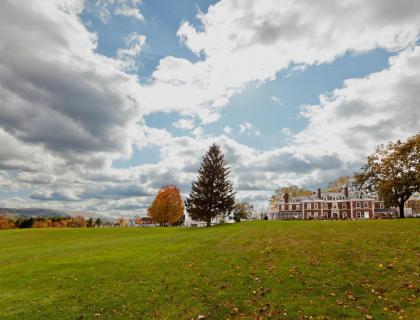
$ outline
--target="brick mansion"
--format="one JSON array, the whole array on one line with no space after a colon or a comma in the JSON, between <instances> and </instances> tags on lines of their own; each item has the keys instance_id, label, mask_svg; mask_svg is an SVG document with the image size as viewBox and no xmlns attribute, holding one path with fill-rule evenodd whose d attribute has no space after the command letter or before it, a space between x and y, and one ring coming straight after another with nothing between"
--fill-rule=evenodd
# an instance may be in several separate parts
<instances>
[{"instance_id":1,"label":"brick mansion","mask_svg":"<svg viewBox=\"0 0 420 320\"><path fill-rule=\"evenodd\" d=\"M350 195L348 187L345 187L342 193L328 193L322 194L320 188L311 196L303 198L296 198L290 197L288 193L284 194L277 210L269 212L268 217L273 220L280 219L368 219L372 219L379 214L390 214L384 208L384 203L375 196L364 195L361 193L358 194L353 192Z\"/></svg>"}]
</instances>

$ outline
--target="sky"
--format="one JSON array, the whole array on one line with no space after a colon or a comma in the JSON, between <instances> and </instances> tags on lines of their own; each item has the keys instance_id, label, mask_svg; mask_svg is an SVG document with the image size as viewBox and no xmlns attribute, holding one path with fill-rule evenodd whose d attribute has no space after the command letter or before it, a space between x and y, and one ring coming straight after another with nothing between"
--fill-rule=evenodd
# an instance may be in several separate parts
<instances>
[{"instance_id":1,"label":"sky","mask_svg":"<svg viewBox=\"0 0 420 320\"><path fill-rule=\"evenodd\" d=\"M320 1L304 0L176 0L2 0L0 4L0 207L38 207L99 212L111 216L144 215L159 188L167 184L176 184L186 198L204 153L213 142L220 144L230 168L237 199L251 202L258 208L264 207L274 189L284 186L297 185L308 188L325 187L329 182L358 170L376 145L409 137L420 132L420 2L409 0L324 0Z\"/></svg>"}]
</instances>

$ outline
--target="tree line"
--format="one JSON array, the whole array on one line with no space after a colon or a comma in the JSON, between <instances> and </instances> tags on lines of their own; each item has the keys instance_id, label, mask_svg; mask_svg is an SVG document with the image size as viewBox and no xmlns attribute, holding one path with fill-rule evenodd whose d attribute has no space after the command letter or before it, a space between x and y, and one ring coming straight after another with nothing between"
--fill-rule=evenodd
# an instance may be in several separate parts
<instances>
[{"instance_id":1,"label":"tree line","mask_svg":"<svg viewBox=\"0 0 420 320\"><path fill-rule=\"evenodd\" d=\"M96 219L90 218L86 220L83 216L69 217L59 217L61 216L44 218L45 217L14 218L10 217L0 216L0 229L35 228L75 228L96 227L109 224L109 222L104 222L99 218Z\"/></svg>"}]
</instances>

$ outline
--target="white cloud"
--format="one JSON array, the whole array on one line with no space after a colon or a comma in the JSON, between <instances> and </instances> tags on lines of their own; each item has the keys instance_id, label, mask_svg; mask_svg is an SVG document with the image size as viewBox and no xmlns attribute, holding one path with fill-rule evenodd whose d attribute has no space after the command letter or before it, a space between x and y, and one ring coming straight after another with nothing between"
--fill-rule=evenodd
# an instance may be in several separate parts
<instances>
[{"instance_id":1,"label":"white cloud","mask_svg":"<svg viewBox=\"0 0 420 320\"><path fill-rule=\"evenodd\" d=\"M409 0L396 2L392 0L378 0L367 3L363 0L343 1L325 1L320 3L309 0L290 1L286 0L280 3L276 0L242 1L231 1L223 0L210 7L207 13L198 15L203 27L197 28L185 21L178 30L178 35L184 44L203 59L195 63L182 58L170 57L163 58L153 76L155 82L148 88L146 100L164 110L177 111L196 115L205 123L216 121L220 108L226 105L231 97L241 91L250 82L261 82L276 78L277 73L284 70L292 64L302 68L306 66L330 62L348 52L364 52L377 48L396 51L412 46L420 36L420 4Z\"/></svg>"},{"instance_id":2,"label":"white cloud","mask_svg":"<svg viewBox=\"0 0 420 320\"><path fill-rule=\"evenodd\" d=\"M202 138L205 136L204 129L202 127L199 127L195 128L192 132L193 136L197 138Z\"/></svg>"},{"instance_id":3,"label":"white cloud","mask_svg":"<svg viewBox=\"0 0 420 320\"><path fill-rule=\"evenodd\" d=\"M249 122L245 122L241 124L240 123L239 128L241 130L239 130L241 134L242 134L249 131L253 126Z\"/></svg>"},{"instance_id":4,"label":"white cloud","mask_svg":"<svg viewBox=\"0 0 420 320\"><path fill-rule=\"evenodd\" d=\"M292 135L291 134L291 130L289 128L285 127L284 126L281 131L283 135L288 136Z\"/></svg>"},{"instance_id":5,"label":"white cloud","mask_svg":"<svg viewBox=\"0 0 420 320\"><path fill-rule=\"evenodd\" d=\"M117 58L121 63L121 69L128 71L137 71L138 67L137 59L146 43L146 37L135 32L128 35L125 39L125 41L128 47L129 48L122 48L118 49L116 54Z\"/></svg>"},{"instance_id":6,"label":"white cloud","mask_svg":"<svg viewBox=\"0 0 420 320\"><path fill-rule=\"evenodd\" d=\"M226 135L230 135L232 132L232 128L228 126L225 126L223 130L223 131Z\"/></svg>"},{"instance_id":7,"label":"white cloud","mask_svg":"<svg viewBox=\"0 0 420 320\"><path fill-rule=\"evenodd\" d=\"M82 24L78 16L82 9L80 1L66 0L66 9L55 1L45 1L26 3L23 7L20 1L2 3L0 13L2 24L7 24L8 28L0 28L0 94L1 100L0 124L2 128L2 137L11 143L22 145L17 150L36 149L43 158L56 157L63 159L69 164L103 158L128 154L131 150L131 144L137 132L136 124L145 109L140 107L141 89L136 77L122 71L119 60L111 59L95 53L97 39L95 35L88 32ZM32 48L24 51L22 46Z\"/></svg>"},{"instance_id":8,"label":"white cloud","mask_svg":"<svg viewBox=\"0 0 420 320\"><path fill-rule=\"evenodd\" d=\"M254 134L258 136L262 135L261 134L259 130L255 129L253 125L252 124L248 122L245 122L239 125L239 132L240 134L244 134L249 135Z\"/></svg>"},{"instance_id":9,"label":"white cloud","mask_svg":"<svg viewBox=\"0 0 420 320\"><path fill-rule=\"evenodd\" d=\"M328 153L335 153L348 161L359 160L372 150L376 144L390 140L403 139L418 132L420 125L420 91L420 77L417 71L420 67L420 45L412 49L408 49L402 52L397 56L390 59L390 65L389 69L372 74L364 78L345 81L343 88L337 89L327 96L320 96L320 105L306 106L303 110L303 115L309 119L309 125L295 137L295 143L305 149L323 154Z\"/></svg>"},{"instance_id":10,"label":"white cloud","mask_svg":"<svg viewBox=\"0 0 420 320\"><path fill-rule=\"evenodd\" d=\"M274 104L281 106L283 105L283 103L279 97L275 96L271 96L270 99Z\"/></svg>"},{"instance_id":11,"label":"white cloud","mask_svg":"<svg viewBox=\"0 0 420 320\"><path fill-rule=\"evenodd\" d=\"M114 12L115 15L118 15L130 17L140 21L144 21L144 18L142 14L138 8L130 7L126 5L122 5L122 6L116 8Z\"/></svg>"},{"instance_id":12,"label":"white cloud","mask_svg":"<svg viewBox=\"0 0 420 320\"><path fill-rule=\"evenodd\" d=\"M190 130L194 128L194 123L193 119L187 119L183 118L173 123L173 125L174 127L185 130Z\"/></svg>"},{"instance_id":13,"label":"white cloud","mask_svg":"<svg viewBox=\"0 0 420 320\"><path fill-rule=\"evenodd\" d=\"M142 2L142 0L96 0L94 5L94 9L99 13L99 16L102 22L106 24L109 22L113 15L117 15L129 17L140 21L144 21L144 17L138 7Z\"/></svg>"}]
</instances>

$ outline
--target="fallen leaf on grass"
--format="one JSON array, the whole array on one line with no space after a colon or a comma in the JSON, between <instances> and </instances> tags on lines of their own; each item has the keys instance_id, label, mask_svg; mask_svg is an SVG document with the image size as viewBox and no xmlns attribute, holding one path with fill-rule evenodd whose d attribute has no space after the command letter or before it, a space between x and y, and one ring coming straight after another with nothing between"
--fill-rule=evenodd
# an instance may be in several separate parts
<instances>
[{"instance_id":1,"label":"fallen leaf on grass","mask_svg":"<svg viewBox=\"0 0 420 320\"><path fill-rule=\"evenodd\" d=\"M348 299L353 301L357 299L353 296L354 295L349 294L347 296Z\"/></svg>"}]
</instances>

